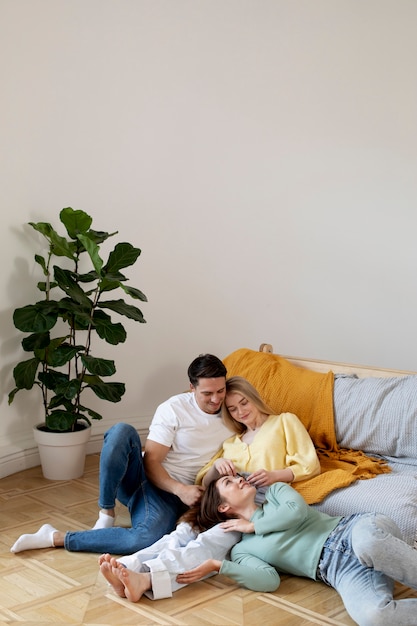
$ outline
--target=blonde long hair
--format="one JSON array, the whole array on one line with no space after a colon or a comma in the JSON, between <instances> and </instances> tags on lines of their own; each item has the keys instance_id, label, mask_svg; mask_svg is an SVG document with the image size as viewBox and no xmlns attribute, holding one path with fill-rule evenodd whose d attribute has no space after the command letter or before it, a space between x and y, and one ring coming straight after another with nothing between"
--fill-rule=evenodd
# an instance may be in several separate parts
<instances>
[{"instance_id":1,"label":"blonde long hair","mask_svg":"<svg viewBox=\"0 0 417 626\"><path fill-rule=\"evenodd\" d=\"M235 420L231 415L226 405L227 393L238 393L249 401L262 413L269 415L274 414L273 410L265 403L254 386L249 381L242 377L238 376L233 376L226 380L226 397L222 407L222 419L227 427L238 434L242 434L246 431L246 427L241 423Z\"/></svg>"}]
</instances>

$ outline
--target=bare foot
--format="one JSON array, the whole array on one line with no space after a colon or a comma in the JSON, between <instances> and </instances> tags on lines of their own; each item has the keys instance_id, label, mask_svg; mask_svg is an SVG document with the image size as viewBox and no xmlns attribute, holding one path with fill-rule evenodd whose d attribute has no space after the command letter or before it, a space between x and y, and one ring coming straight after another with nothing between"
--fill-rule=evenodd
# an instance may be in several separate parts
<instances>
[{"instance_id":1,"label":"bare foot","mask_svg":"<svg viewBox=\"0 0 417 626\"><path fill-rule=\"evenodd\" d=\"M101 567L101 564L105 561L107 561L109 564L111 559L112 558L110 554L106 553L102 554L101 554L98 561L98 562Z\"/></svg>"},{"instance_id":2,"label":"bare foot","mask_svg":"<svg viewBox=\"0 0 417 626\"><path fill-rule=\"evenodd\" d=\"M132 602L137 602L147 590L151 589L151 577L150 573L141 573L130 570L125 567L115 559L111 559L112 574L118 577L120 584L123 584L125 597Z\"/></svg>"},{"instance_id":3,"label":"bare foot","mask_svg":"<svg viewBox=\"0 0 417 626\"><path fill-rule=\"evenodd\" d=\"M123 598L126 597L124 585L121 581L118 575L113 574L113 569L111 563L110 564L111 556L108 554L103 554L99 559L100 571L105 578L110 584L113 588L116 594Z\"/></svg>"}]
</instances>

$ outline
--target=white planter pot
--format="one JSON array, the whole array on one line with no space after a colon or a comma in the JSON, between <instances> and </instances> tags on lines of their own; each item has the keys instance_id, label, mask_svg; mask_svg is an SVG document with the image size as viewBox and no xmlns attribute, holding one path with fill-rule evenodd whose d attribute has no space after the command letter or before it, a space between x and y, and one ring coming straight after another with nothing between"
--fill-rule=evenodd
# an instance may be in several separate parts
<instances>
[{"instance_id":1,"label":"white planter pot","mask_svg":"<svg viewBox=\"0 0 417 626\"><path fill-rule=\"evenodd\" d=\"M38 445L42 469L44 477L51 480L67 480L78 478L83 475L84 471L87 444L90 438L91 432L91 427L87 425L83 429L72 432L57 433L41 430L45 423L40 423L33 428L33 432L35 440Z\"/></svg>"}]
</instances>

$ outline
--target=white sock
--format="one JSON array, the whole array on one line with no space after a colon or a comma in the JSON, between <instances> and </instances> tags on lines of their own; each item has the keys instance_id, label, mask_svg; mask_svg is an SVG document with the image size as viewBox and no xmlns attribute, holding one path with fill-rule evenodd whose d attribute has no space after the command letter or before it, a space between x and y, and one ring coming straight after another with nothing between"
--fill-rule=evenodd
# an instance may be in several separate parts
<instances>
[{"instance_id":1,"label":"white sock","mask_svg":"<svg viewBox=\"0 0 417 626\"><path fill-rule=\"evenodd\" d=\"M110 528L114 526L115 518L101 511L99 513L99 517L96 522L92 529L95 529Z\"/></svg>"},{"instance_id":2,"label":"white sock","mask_svg":"<svg viewBox=\"0 0 417 626\"><path fill-rule=\"evenodd\" d=\"M44 524L35 534L24 534L20 536L10 550L11 552L16 553L26 550L54 547L53 538L53 533L58 531L54 527L48 524Z\"/></svg>"}]
</instances>

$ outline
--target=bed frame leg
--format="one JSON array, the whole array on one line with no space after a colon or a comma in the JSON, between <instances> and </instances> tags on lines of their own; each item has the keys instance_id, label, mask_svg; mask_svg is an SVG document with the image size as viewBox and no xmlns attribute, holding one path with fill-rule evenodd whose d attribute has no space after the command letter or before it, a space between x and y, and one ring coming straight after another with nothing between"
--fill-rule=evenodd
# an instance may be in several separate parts
<instances>
[{"instance_id":1,"label":"bed frame leg","mask_svg":"<svg viewBox=\"0 0 417 626\"><path fill-rule=\"evenodd\" d=\"M273 348L271 344L263 343L262 343L259 348L260 353L261 352L268 353L273 353Z\"/></svg>"}]
</instances>

